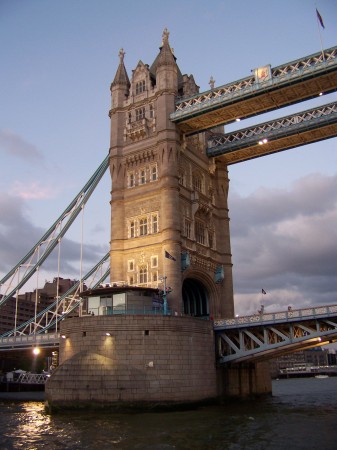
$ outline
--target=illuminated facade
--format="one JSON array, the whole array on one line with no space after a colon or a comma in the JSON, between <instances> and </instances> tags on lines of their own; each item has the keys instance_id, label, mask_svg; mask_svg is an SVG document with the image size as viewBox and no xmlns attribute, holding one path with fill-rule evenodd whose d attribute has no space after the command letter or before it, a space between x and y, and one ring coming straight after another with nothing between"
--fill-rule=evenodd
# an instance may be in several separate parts
<instances>
[{"instance_id":1,"label":"illuminated facade","mask_svg":"<svg viewBox=\"0 0 337 450\"><path fill-rule=\"evenodd\" d=\"M165 30L159 53L151 66L139 61L130 79L124 64L124 50L119 51L120 63L111 86L112 106L109 114L111 121L110 154L110 168L112 181L111 200L111 281L122 280L130 286L163 288L163 276L172 291L168 296L168 307L176 314L184 314L207 317L233 316L233 301L232 270L227 199L228 191L228 173L226 164L206 156L206 135L185 136L169 118L174 109L177 97L188 97L199 91L192 75L182 75L169 42L167 29ZM173 259L165 258L165 250Z\"/></svg>"}]
</instances>

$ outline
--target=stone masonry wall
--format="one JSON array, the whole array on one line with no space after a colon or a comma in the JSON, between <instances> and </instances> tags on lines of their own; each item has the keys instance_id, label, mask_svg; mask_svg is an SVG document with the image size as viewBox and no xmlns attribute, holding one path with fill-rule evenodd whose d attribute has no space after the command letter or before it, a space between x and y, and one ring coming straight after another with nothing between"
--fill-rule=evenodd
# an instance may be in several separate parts
<instances>
[{"instance_id":1,"label":"stone masonry wall","mask_svg":"<svg viewBox=\"0 0 337 450\"><path fill-rule=\"evenodd\" d=\"M67 319L62 323L61 333L67 337L60 342L60 365L55 371L46 385L46 400L51 408L94 406L147 406L199 402L217 397L213 330L211 322L189 317L163 316L134 316L98 316Z\"/></svg>"}]
</instances>

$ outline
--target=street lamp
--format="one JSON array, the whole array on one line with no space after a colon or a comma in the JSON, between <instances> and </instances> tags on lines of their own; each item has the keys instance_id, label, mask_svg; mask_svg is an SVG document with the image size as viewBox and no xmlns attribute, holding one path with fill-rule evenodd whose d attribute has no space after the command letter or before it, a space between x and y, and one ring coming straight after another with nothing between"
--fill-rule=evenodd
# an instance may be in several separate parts
<instances>
[{"instance_id":1,"label":"street lamp","mask_svg":"<svg viewBox=\"0 0 337 450\"><path fill-rule=\"evenodd\" d=\"M167 277L166 276L162 276L159 278L162 283L163 281L163 298L164 304L163 302L164 311L164 315L167 315L167 296L166 285L166 281Z\"/></svg>"}]
</instances>

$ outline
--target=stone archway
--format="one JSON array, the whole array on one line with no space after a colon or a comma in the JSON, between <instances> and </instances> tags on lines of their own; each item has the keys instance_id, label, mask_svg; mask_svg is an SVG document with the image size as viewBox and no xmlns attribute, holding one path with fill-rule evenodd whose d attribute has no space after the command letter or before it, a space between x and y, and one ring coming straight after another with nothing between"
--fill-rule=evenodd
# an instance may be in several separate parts
<instances>
[{"instance_id":1,"label":"stone archway","mask_svg":"<svg viewBox=\"0 0 337 450\"><path fill-rule=\"evenodd\" d=\"M201 281L192 278L188 278L184 280L182 288L183 308L184 314L193 316L198 317L209 317L209 295L207 289Z\"/></svg>"}]
</instances>

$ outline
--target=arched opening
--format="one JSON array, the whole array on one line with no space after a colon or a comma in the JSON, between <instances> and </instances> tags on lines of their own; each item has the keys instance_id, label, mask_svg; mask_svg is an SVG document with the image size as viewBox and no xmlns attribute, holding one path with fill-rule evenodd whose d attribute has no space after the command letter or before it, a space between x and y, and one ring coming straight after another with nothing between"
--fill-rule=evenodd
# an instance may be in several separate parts
<instances>
[{"instance_id":1,"label":"arched opening","mask_svg":"<svg viewBox=\"0 0 337 450\"><path fill-rule=\"evenodd\" d=\"M200 281L193 279L188 278L184 280L182 290L184 314L193 316L198 317L209 317L209 308L208 293L204 285Z\"/></svg>"}]
</instances>

